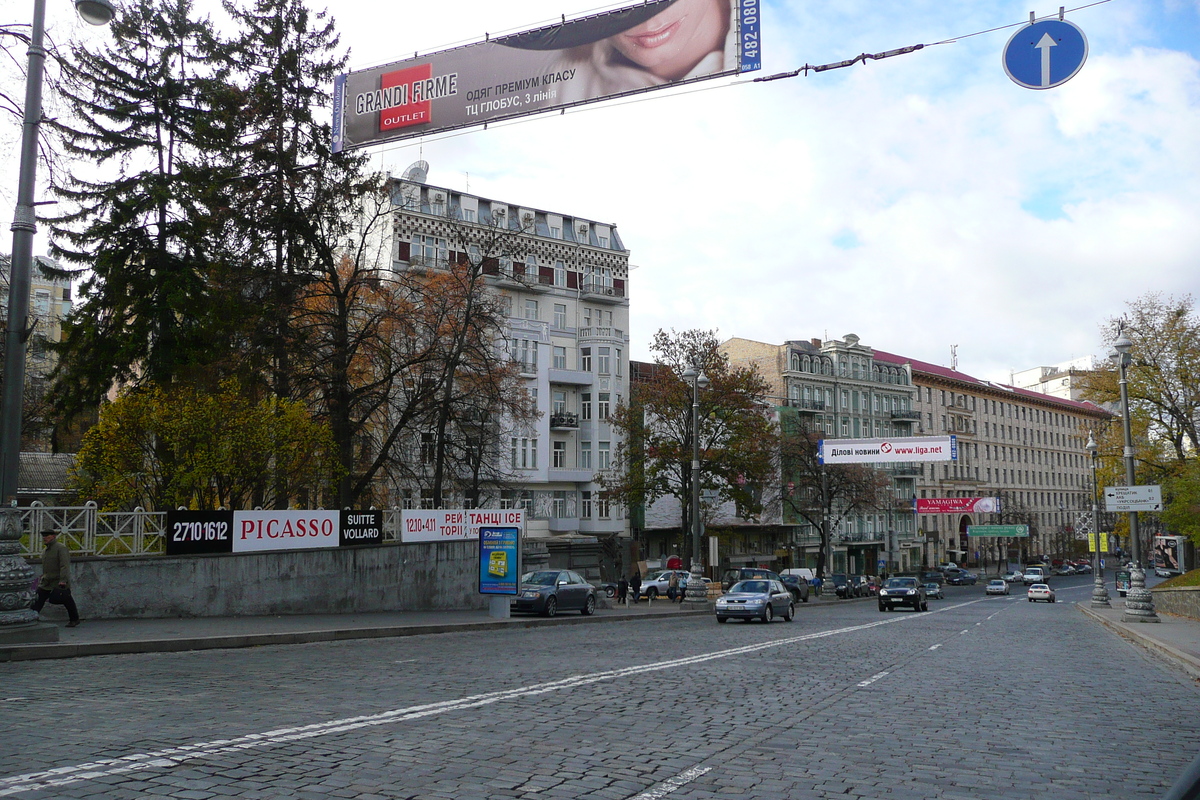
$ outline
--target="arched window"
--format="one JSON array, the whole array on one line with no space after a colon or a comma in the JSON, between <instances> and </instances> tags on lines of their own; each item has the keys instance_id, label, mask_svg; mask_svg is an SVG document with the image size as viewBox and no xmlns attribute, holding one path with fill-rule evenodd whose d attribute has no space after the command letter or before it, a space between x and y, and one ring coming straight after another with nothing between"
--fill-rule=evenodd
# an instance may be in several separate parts
<instances>
[{"instance_id":1,"label":"arched window","mask_svg":"<svg viewBox=\"0 0 1200 800\"><path fill-rule=\"evenodd\" d=\"M798 355L793 353L790 360L791 363L790 368L793 371L801 371L801 360Z\"/></svg>"}]
</instances>

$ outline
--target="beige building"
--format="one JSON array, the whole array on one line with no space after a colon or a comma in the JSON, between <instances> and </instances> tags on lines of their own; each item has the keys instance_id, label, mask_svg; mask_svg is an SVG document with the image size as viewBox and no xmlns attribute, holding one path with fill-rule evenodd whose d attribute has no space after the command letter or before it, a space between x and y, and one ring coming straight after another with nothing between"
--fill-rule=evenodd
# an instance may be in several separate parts
<instances>
[{"instance_id":1,"label":"beige building","mask_svg":"<svg viewBox=\"0 0 1200 800\"><path fill-rule=\"evenodd\" d=\"M953 463L923 465L917 480L918 498L973 497L1001 497L1002 511L996 514L927 514L917 517L918 535L924 537L931 562L950 561L992 565L1031 556L1058 556L1072 552L1077 546L1074 534L1080 514L1090 509L1092 493L1090 459L1084 447L1089 431L1107 425L1112 415L1095 404L982 380L952 369L877 350L876 360L909 369L917 392L913 408L921 415L917 431L925 435L957 435L959 459ZM1030 540L971 540L967 535L968 525L1002 523L1029 524Z\"/></svg>"}]
</instances>

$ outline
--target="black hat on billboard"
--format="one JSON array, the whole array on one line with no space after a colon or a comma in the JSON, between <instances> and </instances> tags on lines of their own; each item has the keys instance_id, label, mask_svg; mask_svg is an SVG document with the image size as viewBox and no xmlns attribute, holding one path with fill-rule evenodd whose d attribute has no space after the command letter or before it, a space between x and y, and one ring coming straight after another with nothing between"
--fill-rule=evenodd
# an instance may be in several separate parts
<instances>
[{"instance_id":1,"label":"black hat on billboard","mask_svg":"<svg viewBox=\"0 0 1200 800\"><path fill-rule=\"evenodd\" d=\"M644 23L669 7L678 0L653 0L641 5L621 9L552 26L491 40L495 43L519 49L545 51L566 49L591 44L623 32Z\"/></svg>"}]
</instances>

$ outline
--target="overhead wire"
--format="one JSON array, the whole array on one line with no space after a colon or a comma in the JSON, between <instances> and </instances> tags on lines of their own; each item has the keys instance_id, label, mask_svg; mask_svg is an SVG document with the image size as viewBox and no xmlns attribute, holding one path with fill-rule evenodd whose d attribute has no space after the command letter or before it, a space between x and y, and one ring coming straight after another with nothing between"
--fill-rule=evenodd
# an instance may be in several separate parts
<instances>
[{"instance_id":1,"label":"overhead wire","mask_svg":"<svg viewBox=\"0 0 1200 800\"><path fill-rule=\"evenodd\" d=\"M850 59L819 65L805 65L795 70L747 79L736 79L725 83L678 90L664 95L668 97L681 96L731 87L772 81L848 67L860 63L913 53L931 47L954 43L964 39L1017 27L1023 27L1035 22L1057 18L1062 19L1064 15L1107 3L1113 0L1098 0L1069 9L1061 6L1059 11L1042 17L1034 17L1032 11L1029 20L994 27L929 43L911 45L873 54L863 53ZM568 112L575 113L634 104L665 97L661 92L650 92L622 100L604 103L603 107L591 102L569 108L558 109L560 117ZM437 142L477 132L482 128L477 126L412 140L405 140L405 144L382 147L376 152L380 154L413 146L418 143ZM482 130L508 127L529 122L554 109L546 110L513 120L483 123Z\"/></svg>"}]
</instances>

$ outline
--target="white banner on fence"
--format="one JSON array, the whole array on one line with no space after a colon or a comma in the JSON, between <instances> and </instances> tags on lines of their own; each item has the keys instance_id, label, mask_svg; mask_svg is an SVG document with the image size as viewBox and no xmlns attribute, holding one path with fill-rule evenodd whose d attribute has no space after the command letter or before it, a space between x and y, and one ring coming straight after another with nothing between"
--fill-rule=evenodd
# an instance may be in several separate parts
<instances>
[{"instance_id":1,"label":"white banner on fence","mask_svg":"<svg viewBox=\"0 0 1200 800\"><path fill-rule=\"evenodd\" d=\"M486 526L514 526L524 529L524 509L432 510L405 509L402 513L401 542L419 542L478 540L479 528Z\"/></svg>"},{"instance_id":2,"label":"white banner on fence","mask_svg":"<svg viewBox=\"0 0 1200 800\"><path fill-rule=\"evenodd\" d=\"M265 511L234 511L233 552L252 552L270 550L339 547L340 511L312 510L283 511L269 510Z\"/></svg>"},{"instance_id":3,"label":"white banner on fence","mask_svg":"<svg viewBox=\"0 0 1200 800\"><path fill-rule=\"evenodd\" d=\"M821 440L819 444L819 461L824 464L916 462L957 460L957 447L956 436L901 437L886 439L843 439Z\"/></svg>"}]
</instances>

